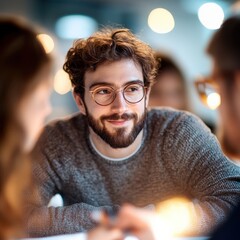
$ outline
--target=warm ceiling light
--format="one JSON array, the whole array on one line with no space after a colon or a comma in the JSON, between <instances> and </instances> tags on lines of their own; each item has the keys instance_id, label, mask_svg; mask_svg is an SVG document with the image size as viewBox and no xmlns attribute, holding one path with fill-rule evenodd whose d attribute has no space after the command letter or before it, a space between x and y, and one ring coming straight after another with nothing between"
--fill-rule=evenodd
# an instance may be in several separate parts
<instances>
[{"instance_id":1,"label":"warm ceiling light","mask_svg":"<svg viewBox=\"0 0 240 240\"><path fill-rule=\"evenodd\" d=\"M160 33L167 33L173 30L175 23L174 19L171 13L167 10L163 8L157 8L153 10L152 10L149 15L148 18L148 24L151 29L155 32Z\"/></svg>"},{"instance_id":2,"label":"warm ceiling light","mask_svg":"<svg viewBox=\"0 0 240 240\"><path fill-rule=\"evenodd\" d=\"M49 53L53 51L54 47L54 42L53 40L49 35L45 34L38 34L37 37L42 44L47 54L48 53Z\"/></svg>"},{"instance_id":3,"label":"warm ceiling light","mask_svg":"<svg viewBox=\"0 0 240 240\"><path fill-rule=\"evenodd\" d=\"M69 77L68 75L64 70L60 69L56 74L54 78L54 90L58 93L62 95L65 94L71 90L71 83L69 79Z\"/></svg>"},{"instance_id":4,"label":"warm ceiling light","mask_svg":"<svg viewBox=\"0 0 240 240\"><path fill-rule=\"evenodd\" d=\"M205 3L199 8L198 13L198 17L203 26L207 28L208 29L219 29L224 19L224 14L223 10L218 4L214 3Z\"/></svg>"}]
</instances>

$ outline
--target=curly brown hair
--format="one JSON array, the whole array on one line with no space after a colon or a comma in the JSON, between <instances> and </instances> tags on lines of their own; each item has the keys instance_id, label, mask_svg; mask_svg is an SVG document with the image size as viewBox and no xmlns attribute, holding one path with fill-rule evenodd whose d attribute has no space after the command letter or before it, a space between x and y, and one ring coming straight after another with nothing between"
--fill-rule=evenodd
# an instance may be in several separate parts
<instances>
[{"instance_id":1,"label":"curly brown hair","mask_svg":"<svg viewBox=\"0 0 240 240\"><path fill-rule=\"evenodd\" d=\"M68 73L75 92L79 93L84 98L84 76L87 71L95 71L98 66L106 62L111 62L129 58L131 59L142 67L144 81L144 85L148 87L153 83L155 77L156 67L156 63L154 57L154 53L151 47L136 37L129 29L123 28L117 28L105 27L88 38L86 39L80 39L74 42L73 47L68 51L63 69Z\"/></svg>"}]
</instances>

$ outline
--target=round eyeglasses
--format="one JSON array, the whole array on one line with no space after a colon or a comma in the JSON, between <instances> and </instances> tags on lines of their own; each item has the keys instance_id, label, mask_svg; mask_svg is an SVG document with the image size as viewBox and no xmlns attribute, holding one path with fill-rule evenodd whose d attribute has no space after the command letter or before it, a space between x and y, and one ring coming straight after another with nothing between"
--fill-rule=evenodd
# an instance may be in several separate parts
<instances>
[{"instance_id":1,"label":"round eyeglasses","mask_svg":"<svg viewBox=\"0 0 240 240\"><path fill-rule=\"evenodd\" d=\"M109 86L100 86L94 89L89 91L91 94L93 99L98 105L105 106L109 105L115 101L117 94L117 92L121 92L126 102L133 104L140 102L144 97L146 94L146 89L148 88L141 84L137 83L130 83L123 88L117 89L115 89Z\"/></svg>"}]
</instances>

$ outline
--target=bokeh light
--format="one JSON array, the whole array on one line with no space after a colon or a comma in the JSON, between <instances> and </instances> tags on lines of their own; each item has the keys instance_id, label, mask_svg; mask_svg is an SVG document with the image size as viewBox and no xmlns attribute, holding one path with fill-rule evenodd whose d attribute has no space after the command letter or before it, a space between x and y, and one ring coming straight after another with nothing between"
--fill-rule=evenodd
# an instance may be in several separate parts
<instances>
[{"instance_id":1,"label":"bokeh light","mask_svg":"<svg viewBox=\"0 0 240 240\"><path fill-rule=\"evenodd\" d=\"M71 89L71 82L70 82L68 74L63 70L61 69L59 70L58 70L54 78L54 90L58 93L62 95L68 93Z\"/></svg>"},{"instance_id":2,"label":"bokeh light","mask_svg":"<svg viewBox=\"0 0 240 240\"><path fill-rule=\"evenodd\" d=\"M159 238L156 239L163 239L162 236L161 230L164 229L164 237L173 237L180 236L186 234L191 231L192 227L196 224L197 218L197 214L195 206L192 201L191 201L184 197L175 197L164 201L158 204L156 210L158 214L161 224L162 226L164 226L157 229L161 229L158 234L157 234Z\"/></svg>"},{"instance_id":3,"label":"bokeh light","mask_svg":"<svg viewBox=\"0 0 240 240\"><path fill-rule=\"evenodd\" d=\"M221 99L219 94L215 92L211 93L207 96L207 104L209 108L213 110L217 109L220 105L221 103Z\"/></svg>"},{"instance_id":4,"label":"bokeh light","mask_svg":"<svg viewBox=\"0 0 240 240\"><path fill-rule=\"evenodd\" d=\"M98 29L98 25L96 21L92 18L88 16L82 15L68 15L70 16L65 16L58 19L55 26L55 29L58 36L64 39L71 39L86 38L88 37L94 32Z\"/></svg>"},{"instance_id":5,"label":"bokeh light","mask_svg":"<svg viewBox=\"0 0 240 240\"><path fill-rule=\"evenodd\" d=\"M155 32L160 33L167 33L173 30L175 23L174 19L171 13L167 10L163 8L156 8L151 11L148 17L148 24L151 29Z\"/></svg>"},{"instance_id":6,"label":"bokeh light","mask_svg":"<svg viewBox=\"0 0 240 240\"><path fill-rule=\"evenodd\" d=\"M210 3L206 3L201 6L198 11L198 17L203 26L207 28L208 29L219 29L224 19L224 14L223 9L219 5L215 3L209 2Z\"/></svg>"},{"instance_id":7,"label":"bokeh light","mask_svg":"<svg viewBox=\"0 0 240 240\"><path fill-rule=\"evenodd\" d=\"M54 47L54 42L53 40L49 35L45 34L38 34L37 37L42 44L46 52L47 53L51 53L53 51Z\"/></svg>"}]
</instances>

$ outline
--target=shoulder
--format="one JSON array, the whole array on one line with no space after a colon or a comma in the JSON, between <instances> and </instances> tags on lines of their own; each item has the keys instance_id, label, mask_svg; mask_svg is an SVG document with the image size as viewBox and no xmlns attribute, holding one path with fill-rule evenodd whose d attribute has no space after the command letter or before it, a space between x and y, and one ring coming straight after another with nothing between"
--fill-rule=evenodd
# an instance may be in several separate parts
<instances>
[{"instance_id":1,"label":"shoulder","mask_svg":"<svg viewBox=\"0 0 240 240\"><path fill-rule=\"evenodd\" d=\"M181 149L186 147L190 148L190 145L196 145L196 142L201 143L210 141L211 143L216 142L216 138L213 135L210 130L203 122L200 118L189 112L185 111L180 111L170 108L160 108L158 109L153 109L148 112L147 125L148 134L149 138L154 139L162 142L164 148L168 151L172 148L177 148Z\"/></svg>"},{"instance_id":2,"label":"shoulder","mask_svg":"<svg viewBox=\"0 0 240 240\"><path fill-rule=\"evenodd\" d=\"M41 135L39 142L43 143L49 141L54 142L58 142L66 138L70 138L76 139L76 136L78 136L82 134L86 128L85 125L85 120L83 115L79 113L67 117L49 122L45 127L42 134Z\"/></svg>"},{"instance_id":3,"label":"shoulder","mask_svg":"<svg viewBox=\"0 0 240 240\"><path fill-rule=\"evenodd\" d=\"M191 115L190 113L185 111L181 111L168 107L159 107L155 108L150 108L148 111L148 118L152 120L153 121L160 121L158 120L165 121L173 121L182 117Z\"/></svg>"},{"instance_id":4,"label":"shoulder","mask_svg":"<svg viewBox=\"0 0 240 240\"><path fill-rule=\"evenodd\" d=\"M197 127L198 128L204 128L208 131L206 126L201 119L197 116L189 112L176 110L172 108L166 107L158 107L160 108L155 108L149 109L148 114L148 124L154 126L161 126L165 128L178 128L180 127L185 129Z\"/></svg>"}]
</instances>

